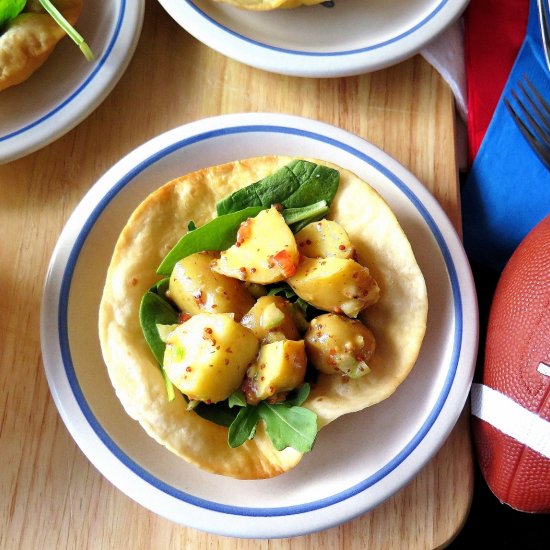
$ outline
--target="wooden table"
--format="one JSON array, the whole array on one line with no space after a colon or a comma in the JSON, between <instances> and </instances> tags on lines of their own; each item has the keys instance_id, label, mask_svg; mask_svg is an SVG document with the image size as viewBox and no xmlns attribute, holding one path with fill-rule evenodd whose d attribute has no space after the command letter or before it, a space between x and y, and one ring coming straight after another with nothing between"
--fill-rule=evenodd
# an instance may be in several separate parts
<instances>
[{"instance_id":1,"label":"wooden table","mask_svg":"<svg viewBox=\"0 0 550 550\"><path fill-rule=\"evenodd\" d=\"M75 445L59 416L49 392L41 359L39 335L39 314L42 289L51 252L67 218L82 196L113 163L144 141L172 127L207 116L231 112L260 111L282 112L314 118L342 127L371 141L404 164L435 194L456 226L460 226L452 93L436 72L419 56L391 68L363 76L337 79L300 79L265 73L234 62L202 45L176 25L156 1L148 1L140 43L126 74L103 104L74 130L39 152L0 167L0 213L2 240L0 251L0 285L2 300L0 319L0 549L122 548L297 549L434 548L446 545L460 529L468 513L473 491L473 462L466 410L443 448L408 486L372 511L348 523L317 534L284 540L254 541L213 536L168 522L136 504L104 479Z\"/></svg>"}]
</instances>

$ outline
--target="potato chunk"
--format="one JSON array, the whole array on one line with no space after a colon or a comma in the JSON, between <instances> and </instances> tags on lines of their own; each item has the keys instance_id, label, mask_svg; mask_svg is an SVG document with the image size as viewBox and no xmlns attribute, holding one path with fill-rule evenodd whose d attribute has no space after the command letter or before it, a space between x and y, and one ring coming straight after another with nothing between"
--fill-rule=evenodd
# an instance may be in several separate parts
<instances>
[{"instance_id":1,"label":"potato chunk","mask_svg":"<svg viewBox=\"0 0 550 550\"><path fill-rule=\"evenodd\" d=\"M252 332L235 321L229 315L223 314L200 313L192 317L169 334L166 340L166 348L164 356L164 368L170 381L190 399L212 403L224 400L241 385L247 369L256 357L260 343Z\"/></svg>"},{"instance_id":2,"label":"potato chunk","mask_svg":"<svg viewBox=\"0 0 550 550\"><path fill-rule=\"evenodd\" d=\"M243 390L249 403L255 404L279 393L289 391L297 387L303 382L306 371L307 361L303 339L298 341L282 340L261 346L257 362L248 369L247 376L243 385Z\"/></svg>"},{"instance_id":3,"label":"potato chunk","mask_svg":"<svg viewBox=\"0 0 550 550\"><path fill-rule=\"evenodd\" d=\"M331 258L312 258L302 257L296 274L286 280L299 297L320 309L337 313L344 313L350 317L357 317L360 311L377 302L379 298L379 287L367 268L351 259Z\"/></svg>"},{"instance_id":4,"label":"potato chunk","mask_svg":"<svg viewBox=\"0 0 550 550\"><path fill-rule=\"evenodd\" d=\"M248 282L263 284L268 284L284 280L295 272L299 259L299 255L295 239L290 229L286 224L282 215L275 207L259 212L255 218L250 218L240 225L235 245L221 253L219 260L214 260L212 268L216 272Z\"/></svg>"},{"instance_id":5,"label":"potato chunk","mask_svg":"<svg viewBox=\"0 0 550 550\"><path fill-rule=\"evenodd\" d=\"M167 295L182 311L192 315L203 312L218 313L234 313L237 321L254 305L254 300L242 283L233 278L227 277L211 270L211 264L215 256L212 252L194 253L179 261L175 266L171 275Z\"/></svg>"},{"instance_id":6,"label":"potato chunk","mask_svg":"<svg viewBox=\"0 0 550 550\"><path fill-rule=\"evenodd\" d=\"M300 254L312 258L326 258L330 257L345 258L350 258L354 255L354 250L348 235L342 226L336 222L331 220L324 219L319 221L311 223L306 226L295 235L296 240Z\"/></svg>"},{"instance_id":7,"label":"potato chunk","mask_svg":"<svg viewBox=\"0 0 550 550\"><path fill-rule=\"evenodd\" d=\"M295 322L294 317L293 305L279 296L265 296L259 298L255 304L248 313L243 316L241 323L252 331L262 343L267 343L284 339L293 340L299 340L301 337Z\"/></svg>"},{"instance_id":8,"label":"potato chunk","mask_svg":"<svg viewBox=\"0 0 550 550\"><path fill-rule=\"evenodd\" d=\"M305 344L308 358L317 370L327 374L336 374L345 375L351 378L358 378L370 372L367 362L374 352L376 346L374 336L370 330L358 320L352 319L339 315L329 313L317 317L312 320L305 336Z\"/></svg>"}]
</instances>

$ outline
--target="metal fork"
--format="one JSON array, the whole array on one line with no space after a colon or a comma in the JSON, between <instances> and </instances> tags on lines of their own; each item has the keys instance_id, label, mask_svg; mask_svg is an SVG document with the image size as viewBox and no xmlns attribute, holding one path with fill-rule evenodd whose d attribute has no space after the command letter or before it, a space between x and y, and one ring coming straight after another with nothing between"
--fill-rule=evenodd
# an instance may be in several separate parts
<instances>
[{"instance_id":1,"label":"metal fork","mask_svg":"<svg viewBox=\"0 0 550 550\"><path fill-rule=\"evenodd\" d=\"M537 0L537 4L539 17L539 22L542 38L543 48L547 66L550 71L550 4L549 0Z\"/></svg>"},{"instance_id":2,"label":"metal fork","mask_svg":"<svg viewBox=\"0 0 550 550\"><path fill-rule=\"evenodd\" d=\"M511 101L507 98L504 99L505 104L523 136L545 165L550 171L550 104L539 92L525 74L522 78L511 92L514 102Z\"/></svg>"}]
</instances>

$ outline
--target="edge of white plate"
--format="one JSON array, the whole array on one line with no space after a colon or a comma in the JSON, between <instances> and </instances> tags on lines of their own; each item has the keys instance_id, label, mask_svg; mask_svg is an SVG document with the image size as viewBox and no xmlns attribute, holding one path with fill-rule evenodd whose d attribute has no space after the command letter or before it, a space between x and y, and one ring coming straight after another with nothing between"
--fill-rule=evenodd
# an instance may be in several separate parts
<instances>
[{"instance_id":1,"label":"edge of white plate","mask_svg":"<svg viewBox=\"0 0 550 550\"><path fill-rule=\"evenodd\" d=\"M96 109L107 97L123 75L134 54L141 32L145 9L145 0L120 0L121 9L119 13L115 30L102 57L95 62L95 66L82 85L78 86L73 92L58 105L38 120L0 136L0 164L11 162L39 150L55 141L73 129ZM102 71L109 71L110 78L97 78L103 75Z\"/></svg>"},{"instance_id":2,"label":"edge of white plate","mask_svg":"<svg viewBox=\"0 0 550 550\"><path fill-rule=\"evenodd\" d=\"M244 64L260 69L285 75L318 78L354 76L378 70L398 63L414 55L461 16L469 0L442 0L437 8L428 17L405 33L377 46L348 51L317 54L274 47L246 37L222 25L205 13L190 0L157 0L179 25L200 41L218 52Z\"/></svg>"}]
</instances>

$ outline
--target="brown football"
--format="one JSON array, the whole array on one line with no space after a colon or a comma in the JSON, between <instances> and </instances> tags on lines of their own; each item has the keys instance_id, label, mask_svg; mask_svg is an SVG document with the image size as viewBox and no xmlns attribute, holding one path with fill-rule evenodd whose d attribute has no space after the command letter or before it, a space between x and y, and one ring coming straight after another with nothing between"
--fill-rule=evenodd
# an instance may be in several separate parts
<instances>
[{"instance_id":1,"label":"brown football","mask_svg":"<svg viewBox=\"0 0 550 550\"><path fill-rule=\"evenodd\" d=\"M508 262L499 279L491 306L488 323L482 379L472 387L472 427L479 465L487 484L496 497L516 510L537 513L550 513L550 215L543 220L525 237Z\"/></svg>"}]
</instances>

